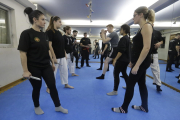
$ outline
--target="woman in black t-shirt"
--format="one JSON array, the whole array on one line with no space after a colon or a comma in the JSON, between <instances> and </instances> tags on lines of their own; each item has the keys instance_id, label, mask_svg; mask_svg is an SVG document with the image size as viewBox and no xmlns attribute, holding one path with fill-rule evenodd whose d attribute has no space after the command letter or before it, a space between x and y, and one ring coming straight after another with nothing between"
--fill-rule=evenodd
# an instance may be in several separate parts
<instances>
[{"instance_id":1,"label":"woman in black t-shirt","mask_svg":"<svg viewBox=\"0 0 180 120\"><path fill-rule=\"evenodd\" d=\"M127 67L130 61L130 37L129 39L130 35L130 27L127 25L125 24L121 26L120 34L124 36L120 39L120 40L118 44L117 51L118 52L114 60L113 59L114 73L114 88L112 92L106 94L110 96L115 95L116 95L119 93L117 92L118 88L120 79L119 78L119 74L121 71L124 78L126 83L127 83L128 77L127 72L126 74ZM129 37L126 35L129 34Z\"/></svg>"},{"instance_id":2,"label":"woman in black t-shirt","mask_svg":"<svg viewBox=\"0 0 180 120\"><path fill-rule=\"evenodd\" d=\"M133 97L134 91L134 87L137 82L138 84L142 102L141 106L137 106L133 105L132 108L135 109L141 110L145 112L148 112L148 93L145 81L146 75L146 71L150 65L151 63L151 50L153 46L152 42L153 38L153 29L152 25L154 22L155 18L155 14L153 10L148 10L148 8L143 6L136 9L134 13L134 19L133 17L134 23L135 24L139 24L140 28L136 35L133 39L133 45L131 57L131 61L130 65L132 69L131 70L128 80L127 85L127 87L123 104L121 107L116 108L112 108L112 111L117 112L123 113L127 113L128 111L128 107Z\"/></svg>"},{"instance_id":3,"label":"woman in black t-shirt","mask_svg":"<svg viewBox=\"0 0 180 120\"><path fill-rule=\"evenodd\" d=\"M54 63L51 58L52 63L52 67L50 64L50 55L48 42L48 38L44 32L43 32L39 30L45 26L45 18L44 14L40 11L38 10L34 10L33 12L32 8L29 8L29 7L24 10L24 13L28 15L30 23L32 24L32 28L23 31L21 34L19 42L18 50L20 51L20 55L23 69L24 73L23 72L23 77L29 79L30 82L33 88L32 96L35 108L35 113L39 115L44 113L40 107L39 103L40 91L42 83L41 77L42 78L43 78L49 88L52 92L50 95L55 105L55 110L58 111L65 113L68 113L68 110L61 107L60 101L59 99L57 90L55 84L55 80L53 72L53 69L55 69ZM41 79L39 80L38 80L31 77L36 77Z\"/></svg>"},{"instance_id":4,"label":"woman in black t-shirt","mask_svg":"<svg viewBox=\"0 0 180 120\"><path fill-rule=\"evenodd\" d=\"M68 82L68 72L67 63L66 59L67 59L65 48L65 41L61 33L58 29L60 28L62 24L61 23L61 19L57 16L53 16L55 17L51 17L49 25L46 31L47 36L48 34L49 40L49 45L52 56L55 63L55 66L56 68L54 72L55 78L56 78L57 71L58 67L60 72L61 83L65 85L65 88L69 88L73 89L74 87L69 85ZM48 89L47 87L47 92L51 92Z\"/></svg>"}]
</instances>

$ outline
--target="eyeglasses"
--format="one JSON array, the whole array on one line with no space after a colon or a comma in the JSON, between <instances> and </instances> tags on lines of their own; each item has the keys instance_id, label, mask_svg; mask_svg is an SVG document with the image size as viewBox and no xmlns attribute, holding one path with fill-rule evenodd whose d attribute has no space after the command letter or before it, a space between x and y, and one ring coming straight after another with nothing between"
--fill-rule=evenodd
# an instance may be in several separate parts
<instances>
[{"instance_id":1,"label":"eyeglasses","mask_svg":"<svg viewBox=\"0 0 180 120\"><path fill-rule=\"evenodd\" d=\"M137 14L135 14L134 13L133 18L135 18Z\"/></svg>"}]
</instances>

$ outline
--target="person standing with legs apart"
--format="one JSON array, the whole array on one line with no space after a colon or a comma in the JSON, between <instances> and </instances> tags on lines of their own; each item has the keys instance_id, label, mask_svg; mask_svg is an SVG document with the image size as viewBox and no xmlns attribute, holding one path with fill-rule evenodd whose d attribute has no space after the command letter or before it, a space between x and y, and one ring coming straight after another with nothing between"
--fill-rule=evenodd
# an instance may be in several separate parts
<instances>
[{"instance_id":1,"label":"person standing with legs apart","mask_svg":"<svg viewBox=\"0 0 180 120\"><path fill-rule=\"evenodd\" d=\"M34 109L36 114L40 115L44 113L42 109L40 107L39 100L40 94L40 90L42 85L42 81L41 78L43 78L45 82L51 91L50 95L54 103L55 107L55 111L58 111L64 113L68 113L68 110L63 108L60 103L60 102L57 90L55 84L55 80L53 72L53 69L55 69L54 63L51 58L51 55L49 50L48 39L47 35L43 32L40 30L45 27L45 17L43 13L41 11L37 10L33 10L33 9L29 7L24 10L24 13L28 15L29 19L29 21L32 25L32 28L23 31L21 34L19 42L18 49L20 52L21 61L24 73L23 72L23 77L29 79L30 82L33 88L32 94L32 98L34 103ZM39 80L38 80L31 78L31 76L36 77L41 79ZM50 59L52 62L52 67L50 64Z\"/></svg>"},{"instance_id":2,"label":"person standing with legs apart","mask_svg":"<svg viewBox=\"0 0 180 120\"><path fill-rule=\"evenodd\" d=\"M146 71L149 67L151 63L151 52L154 45L153 44L153 25L155 18L155 14L154 10L148 10L148 8L143 6L138 8L137 8L134 13L133 20L134 20L134 24L139 24L140 28L140 29L137 33L133 39L133 47L131 57L131 61L130 65L132 69L131 69L129 77L127 83L127 87L124 99L124 101L121 107L116 108L112 108L113 113L114 112L123 113L127 113L128 111L128 107L133 97L134 91L134 87L137 82L139 86L139 88L142 104L139 106L133 105L132 108L135 109L142 110L142 111L147 113L148 111L148 93L146 85Z\"/></svg>"},{"instance_id":3,"label":"person standing with legs apart","mask_svg":"<svg viewBox=\"0 0 180 120\"><path fill-rule=\"evenodd\" d=\"M119 94L118 93L117 90L118 92L119 81L120 83L119 75L121 71L122 73L122 74L125 80L126 85L127 84L128 76L126 72L128 65L130 61L130 53L131 49L130 42L130 28L127 24L123 24L125 25L122 25L120 30L120 34L124 36L120 39L120 40L118 44L117 51L118 53L113 62L114 70L114 88L112 92L106 94L110 96L115 95ZM129 34L129 38L128 36Z\"/></svg>"},{"instance_id":4,"label":"person standing with legs apart","mask_svg":"<svg viewBox=\"0 0 180 120\"><path fill-rule=\"evenodd\" d=\"M76 59L76 68L79 69L81 68L79 66L78 68L78 63L79 57L78 53L79 49L79 43L77 43L76 38L78 31L77 30L73 30L73 34L71 38L72 38L73 42L73 54Z\"/></svg>"},{"instance_id":5,"label":"person standing with legs apart","mask_svg":"<svg viewBox=\"0 0 180 120\"><path fill-rule=\"evenodd\" d=\"M108 57L108 53L109 47L110 46L109 43L105 43L105 45L102 41L102 45L101 52L102 50L101 55L101 57L100 62L101 60L100 66L101 67L96 70L102 70L103 63L103 59L106 59ZM100 33L100 37L102 38L101 31ZM106 71L109 71L109 63L108 66L108 70Z\"/></svg>"},{"instance_id":6,"label":"person standing with legs apart","mask_svg":"<svg viewBox=\"0 0 180 120\"><path fill-rule=\"evenodd\" d=\"M154 30L153 32L154 36L153 35L154 39L154 47L152 49L152 62L150 66L151 68L151 70L153 74L153 85L156 85L157 91L162 91L160 87L161 87L160 72L160 70L158 60L159 60L158 57L158 53L157 51L161 44L163 44L163 40L162 35L159 31Z\"/></svg>"},{"instance_id":7,"label":"person standing with legs apart","mask_svg":"<svg viewBox=\"0 0 180 120\"><path fill-rule=\"evenodd\" d=\"M71 27L67 26L63 28L65 33L65 35L63 37L65 41L65 47L67 59L67 63L69 70L72 75L73 76L77 76L79 75L75 74L75 62L73 52L73 41L71 37L69 36L71 33Z\"/></svg>"},{"instance_id":8,"label":"person standing with legs apart","mask_svg":"<svg viewBox=\"0 0 180 120\"><path fill-rule=\"evenodd\" d=\"M60 71L60 76L61 82L64 86L65 84L65 88L69 88L73 89L74 87L69 85L68 82L68 72L67 63L66 59L67 59L65 48L65 43L64 39L62 35L58 29L60 28L62 24L61 23L61 19L57 16L53 16L55 17L51 17L49 25L46 31L47 36L48 34L49 40L49 45L52 56L55 63L56 68L54 72L55 78L56 78L57 71L58 67ZM50 92L48 88L47 89L48 94Z\"/></svg>"},{"instance_id":9,"label":"person standing with legs apart","mask_svg":"<svg viewBox=\"0 0 180 120\"><path fill-rule=\"evenodd\" d=\"M111 24L110 24L105 27L107 27L107 31L106 31L103 29L101 30L102 36L102 41L103 43L107 43L110 42L111 44L111 51L109 55L109 57L107 57L104 63L104 67L102 75L98 77L95 78L98 79L104 79L105 74L108 68L109 62L113 60L112 59L116 57L117 53L117 51L116 51L119 39L119 37L117 33L115 32L113 32L113 30L114 26ZM109 34L110 33L108 37L105 37L105 35L108 30Z\"/></svg>"},{"instance_id":10,"label":"person standing with legs apart","mask_svg":"<svg viewBox=\"0 0 180 120\"><path fill-rule=\"evenodd\" d=\"M89 64L89 49L91 45L91 42L89 38L87 38L87 33L84 33L84 37L80 40L80 45L82 48L81 56L82 54L81 63L81 67L85 66L84 65L84 61L86 58L86 65L87 67L91 67Z\"/></svg>"}]
</instances>

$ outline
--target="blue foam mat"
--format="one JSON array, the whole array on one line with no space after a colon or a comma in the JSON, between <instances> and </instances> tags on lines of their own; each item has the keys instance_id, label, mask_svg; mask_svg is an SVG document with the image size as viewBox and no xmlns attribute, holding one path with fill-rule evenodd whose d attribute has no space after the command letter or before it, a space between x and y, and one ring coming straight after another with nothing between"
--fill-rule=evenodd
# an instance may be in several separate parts
<instances>
[{"instance_id":1,"label":"blue foam mat","mask_svg":"<svg viewBox=\"0 0 180 120\"><path fill-rule=\"evenodd\" d=\"M56 84L61 102L62 106L70 111L68 114L64 114L57 112L55 112L53 103L48 93L46 93L46 89L44 81L41 89L40 102L41 107L45 113L42 115L35 115L34 110L31 93L32 91L32 87L28 80L18 85L1 94L0 95L0 120L62 120L119 120L117 119L126 120L179 120L179 113L180 103L179 105L180 98L180 94L169 88L165 86L162 86L162 93L156 92L156 87L152 85L152 79L147 77L148 99L149 113L145 113L141 111L131 109L131 105L140 105L141 103L138 85L135 86L134 96L130 104L127 114L114 113L111 110L112 107L119 107L122 103L124 98L125 90L121 87L125 85L124 79L120 78L120 83L118 92L118 96L107 96L106 93L113 90L113 67L114 66L110 65L110 71L106 73L105 80L96 80L95 77L101 75L102 71L95 70L99 67L99 63L90 63L91 67L92 68L84 67L80 70L76 70L76 73L80 76L76 77L69 76L69 84L75 87L75 89L67 89L61 84L60 79L59 72L57 75L57 84ZM128 73L130 70L128 67Z\"/></svg>"}]
</instances>

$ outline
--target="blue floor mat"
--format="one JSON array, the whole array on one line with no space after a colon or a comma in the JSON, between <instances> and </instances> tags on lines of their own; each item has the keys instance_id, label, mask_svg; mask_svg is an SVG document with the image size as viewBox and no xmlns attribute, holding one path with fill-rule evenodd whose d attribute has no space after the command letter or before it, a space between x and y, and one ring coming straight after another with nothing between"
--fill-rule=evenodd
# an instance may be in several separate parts
<instances>
[{"instance_id":1,"label":"blue floor mat","mask_svg":"<svg viewBox=\"0 0 180 120\"><path fill-rule=\"evenodd\" d=\"M125 86L124 79L120 78L120 83L118 92L118 96L107 96L106 93L112 91L114 83L113 76L113 67L114 66L110 65L110 71L106 73L105 80L96 80L95 77L102 75L102 71L95 70L99 67L99 63L90 63L91 67L90 68L86 67L76 70L76 73L80 76L76 77L69 76L69 84L75 87L75 89L67 89L61 84L60 79L59 72L57 76L56 84L62 106L70 111L68 114L64 114L57 112L55 112L53 103L48 93L46 93L46 89L44 81L41 89L40 102L41 107L45 113L42 115L35 115L34 110L32 99L32 94L31 96L32 89L31 85L28 80L18 85L1 94L0 95L0 120L120 120L118 119L125 120L179 120L179 113L180 103L179 105L180 98L180 94L171 89L167 87L162 85L162 92L160 93L156 92L156 89L154 85L152 85L152 79L147 77L148 99L149 113L145 113L141 111L131 109L131 105L140 105L141 101L139 92L138 85L135 86L134 96L129 106L128 113L126 114L115 113L111 111L111 107L119 107L123 102L125 91L121 86ZM131 70L128 68L128 72Z\"/></svg>"}]
</instances>

